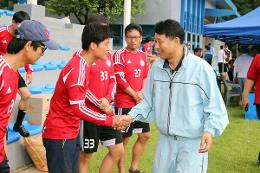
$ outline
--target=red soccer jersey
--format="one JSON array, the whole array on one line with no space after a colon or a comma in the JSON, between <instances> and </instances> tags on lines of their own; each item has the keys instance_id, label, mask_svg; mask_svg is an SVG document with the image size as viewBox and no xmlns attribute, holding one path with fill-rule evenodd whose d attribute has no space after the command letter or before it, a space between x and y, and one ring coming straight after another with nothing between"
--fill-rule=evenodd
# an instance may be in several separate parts
<instances>
[{"instance_id":1,"label":"red soccer jersey","mask_svg":"<svg viewBox=\"0 0 260 173\"><path fill-rule=\"evenodd\" d=\"M89 79L90 67L80 54L82 53L80 49L72 58L66 66L62 70L58 79L52 99L51 98L50 109L44 124L43 133L43 138L52 139L72 139L77 137L79 131L80 125L80 119L99 125L112 126L112 117L101 114L94 111L90 109L85 106L85 101L86 95L88 88Z\"/></svg>"},{"instance_id":2,"label":"red soccer jersey","mask_svg":"<svg viewBox=\"0 0 260 173\"><path fill-rule=\"evenodd\" d=\"M3 58L1 54L0 57L0 164L3 160L5 155L4 146L4 140L6 132L6 129L11 115L15 100L17 92L18 84L18 72L11 69L10 67Z\"/></svg>"},{"instance_id":3,"label":"red soccer jersey","mask_svg":"<svg viewBox=\"0 0 260 173\"><path fill-rule=\"evenodd\" d=\"M142 51L149 53L147 54L152 54L152 48L149 43L145 43L143 46Z\"/></svg>"},{"instance_id":4,"label":"red soccer jersey","mask_svg":"<svg viewBox=\"0 0 260 173\"><path fill-rule=\"evenodd\" d=\"M112 61L111 54L109 53L106 60L98 60L94 63L92 65L90 69L90 82L88 86L89 90L87 93L86 106L95 111L100 113L104 113L97 107L99 106L99 102L98 100L104 97L110 102L114 101L113 100L113 92L112 94L115 84L115 79L113 65Z\"/></svg>"},{"instance_id":5,"label":"red soccer jersey","mask_svg":"<svg viewBox=\"0 0 260 173\"><path fill-rule=\"evenodd\" d=\"M253 60L251 64L247 74L247 78L255 81L255 98L254 103L256 104L260 104L260 54L257 54Z\"/></svg>"},{"instance_id":6,"label":"red soccer jersey","mask_svg":"<svg viewBox=\"0 0 260 173\"><path fill-rule=\"evenodd\" d=\"M4 55L7 51L7 47L11 40L12 40L13 36L8 30L8 27L0 27L0 54ZM31 73L32 71L31 65L29 64L27 64L24 66L27 73Z\"/></svg>"},{"instance_id":7,"label":"red soccer jersey","mask_svg":"<svg viewBox=\"0 0 260 173\"><path fill-rule=\"evenodd\" d=\"M146 78L148 73L148 69L147 58L144 52L140 51L139 51L135 54L126 50L127 49L120 49L114 53L113 60L114 58L114 68L116 79L117 84L115 98L115 106L121 108L131 108L136 105L135 101L131 96L124 92L125 89L129 86L135 91L141 91L143 86L143 82Z\"/></svg>"}]
</instances>

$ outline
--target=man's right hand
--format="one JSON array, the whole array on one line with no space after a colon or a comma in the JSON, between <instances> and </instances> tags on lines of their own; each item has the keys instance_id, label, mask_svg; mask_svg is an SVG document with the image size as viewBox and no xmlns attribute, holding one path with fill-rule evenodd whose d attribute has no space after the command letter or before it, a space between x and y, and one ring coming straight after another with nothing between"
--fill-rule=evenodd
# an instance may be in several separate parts
<instances>
[{"instance_id":1,"label":"man's right hand","mask_svg":"<svg viewBox=\"0 0 260 173\"><path fill-rule=\"evenodd\" d=\"M247 104L248 106L250 103L248 97L249 96L242 96L242 107L244 111L246 107Z\"/></svg>"},{"instance_id":2,"label":"man's right hand","mask_svg":"<svg viewBox=\"0 0 260 173\"><path fill-rule=\"evenodd\" d=\"M113 118L112 127L117 130L123 130L130 126L131 122L132 122L132 118L130 116L122 115L114 115Z\"/></svg>"},{"instance_id":3,"label":"man's right hand","mask_svg":"<svg viewBox=\"0 0 260 173\"><path fill-rule=\"evenodd\" d=\"M135 97L134 98L136 102L137 103L141 102L143 100L143 96L141 91L137 91L135 94Z\"/></svg>"},{"instance_id":4,"label":"man's right hand","mask_svg":"<svg viewBox=\"0 0 260 173\"><path fill-rule=\"evenodd\" d=\"M113 111L112 107L106 98L102 98L98 101L100 101L100 104L99 109L106 113L107 114L113 113L111 112Z\"/></svg>"}]
</instances>

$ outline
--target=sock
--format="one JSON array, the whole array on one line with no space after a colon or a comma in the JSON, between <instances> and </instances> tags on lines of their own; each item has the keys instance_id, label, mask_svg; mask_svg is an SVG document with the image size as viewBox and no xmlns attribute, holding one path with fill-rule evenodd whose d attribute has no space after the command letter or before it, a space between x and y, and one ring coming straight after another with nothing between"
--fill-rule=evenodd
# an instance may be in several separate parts
<instances>
[{"instance_id":1,"label":"sock","mask_svg":"<svg viewBox=\"0 0 260 173\"><path fill-rule=\"evenodd\" d=\"M26 112L27 111L19 109L18 111L17 118L15 124L15 126L21 126L25 116Z\"/></svg>"}]
</instances>

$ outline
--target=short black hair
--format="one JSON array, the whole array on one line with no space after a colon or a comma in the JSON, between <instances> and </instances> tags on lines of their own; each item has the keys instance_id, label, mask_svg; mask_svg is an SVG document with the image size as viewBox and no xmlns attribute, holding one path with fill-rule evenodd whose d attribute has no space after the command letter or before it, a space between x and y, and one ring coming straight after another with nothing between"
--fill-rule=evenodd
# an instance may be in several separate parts
<instances>
[{"instance_id":1,"label":"short black hair","mask_svg":"<svg viewBox=\"0 0 260 173\"><path fill-rule=\"evenodd\" d=\"M20 11L16 12L13 16L12 20L16 22L14 23L20 23L25 20L30 20L30 18L29 14L24 11Z\"/></svg>"},{"instance_id":2,"label":"short black hair","mask_svg":"<svg viewBox=\"0 0 260 173\"><path fill-rule=\"evenodd\" d=\"M86 24L97 22L98 23L106 25L110 25L109 24L108 20L103 16L101 15L93 15L91 16L87 19Z\"/></svg>"},{"instance_id":3,"label":"short black hair","mask_svg":"<svg viewBox=\"0 0 260 173\"><path fill-rule=\"evenodd\" d=\"M210 47L207 45L205 45L205 49L208 50L210 50Z\"/></svg>"},{"instance_id":4,"label":"short black hair","mask_svg":"<svg viewBox=\"0 0 260 173\"><path fill-rule=\"evenodd\" d=\"M181 26L179 22L176 21L171 19L166 19L168 20L161 21L157 23L156 22L155 29L155 33L161 35L165 34L166 37L172 38L176 37L180 38L182 44L184 39L185 34L184 30Z\"/></svg>"},{"instance_id":5,"label":"short black hair","mask_svg":"<svg viewBox=\"0 0 260 173\"><path fill-rule=\"evenodd\" d=\"M137 30L140 34L141 36L142 34L142 27L139 25L134 23L130 23L130 24L126 26L125 31L125 36L127 33L128 32L132 30Z\"/></svg>"},{"instance_id":6,"label":"short black hair","mask_svg":"<svg viewBox=\"0 0 260 173\"><path fill-rule=\"evenodd\" d=\"M102 25L98 23L94 22L95 23L90 23L86 25L85 26L83 30L81 38L82 44L82 49L87 50L88 50L90 45L92 42L97 44L97 45L106 39L111 38L111 33L109 28L110 27L106 25Z\"/></svg>"},{"instance_id":7,"label":"short black hair","mask_svg":"<svg viewBox=\"0 0 260 173\"><path fill-rule=\"evenodd\" d=\"M194 53L201 51L203 51L201 50L203 49L198 47L194 49Z\"/></svg>"},{"instance_id":8,"label":"short black hair","mask_svg":"<svg viewBox=\"0 0 260 173\"><path fill-rule=\"evenodd\" d=\"M12 54L16 54L22 50L28 41L29 40L18 39L20 38L13 37L9 44L8 43L7 49L7 53ZM31 46L32 45L35 51L38 47L40 47L42 43L38 41L32 41L32 42Z\"/></svg>"}]
</instances>

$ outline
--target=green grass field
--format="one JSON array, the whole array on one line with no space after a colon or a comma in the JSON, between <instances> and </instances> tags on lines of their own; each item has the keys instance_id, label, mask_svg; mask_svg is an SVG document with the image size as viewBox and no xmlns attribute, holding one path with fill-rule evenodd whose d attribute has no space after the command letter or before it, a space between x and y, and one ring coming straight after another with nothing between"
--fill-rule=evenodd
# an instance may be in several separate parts
<instances>
[{"instance_id":1,"label":"green grass field","mask_svg":"<svg viewBox=\"0 0 260 173\"><path fill-rule=\"evenodd\" d=\"M244 115L242 109L239 107L229 107L228 111L229 115L230 124L226 129L221 137L214 139L213 145L209 153L209 162L208 173L260 173L260 167L257 163L258 152L260 151L260 122L256 121L248 121L244 119ZM153 161L157 139L158 139L158 132L153 124L152 127L152 136L150 140L147 145L146 150L142 158L140 165L140 169L144 170L147 173L152 173L151 169ZM91 163L91 172L96 173L103 158L108 149L102 148L99 152L95 154ZM126 171L129 167L131 158L131 148L136 138L135 134L130 141L127 152L127 158Z\"/></svg>"}]
</instances>

